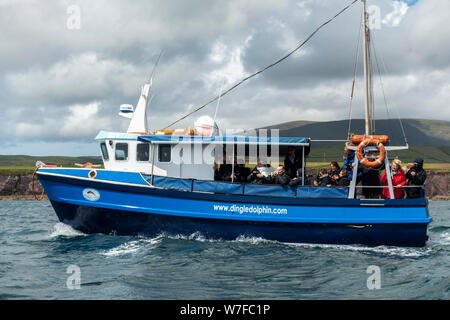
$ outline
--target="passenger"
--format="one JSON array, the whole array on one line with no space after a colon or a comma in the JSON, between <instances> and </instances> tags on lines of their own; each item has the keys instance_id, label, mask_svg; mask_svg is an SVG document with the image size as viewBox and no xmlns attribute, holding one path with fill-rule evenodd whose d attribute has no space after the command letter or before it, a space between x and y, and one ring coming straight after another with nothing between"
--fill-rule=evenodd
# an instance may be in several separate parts
<instances>
[{"instance_id":1,"label":"passenger","mask_svg":"<svg viewBox=\"0 0 450 320\"><path fill-rule=\"evenodd\" d=\"M398 158L392 161L391 172L392 181L392 185L394 189L394 199L403 198L404 194L402 186L406 185L406 177L403 171L401 166L401 162ZM385 171L381 178L381 184L384 186L388 186L388 182L386 173ZM390 198L389 188L383 188L382 194L386 198Z\"/></svg>"},{"instance_id":2,"label":"passenger","mask_svg":"<svg viewBox=\"0 0 450 320\"><path fill-rule=\"evenodd\" d=\"M230 179L229 181L238 182L245 182L247 178L247 177L250 173L250 169L245 167L245 165L241 163L238 163L237 158L235 158L234 161L234 172L232 166L231 170Z\"/></svg>"},{"instance_id":3,"label":"passenger","mask_svg":"<svg viewBox=\"0 0 450 320\"><path fill-rule=\"evenodd\" d=\"M365 198L372 199L376 199L380 197L381 193L381 188L376 188L380 186L380 170L381 164L379 168L369 168L362 165L361 171L362 173L361 178L361 182L363 186L370 186L375 188L365 187L361 190ZM368 160L373 161L377 158L373 152L368 153Z\"/></svg>"},{"instance_id":4,"label":"passenger","mask_svg":"<svg viewBox=\"0 0 450 320\"><path fill-rule=\"evenodd\" d=\"M232 173L233 167L232 169L232 164L228 163L226 158L224 155L223 159L223 163L221 164L219 169L217 175L218 180L223 181L231 181L232 179Z\"/></svg>"},{"instance_id":5,"label":"passenger","mask_svg":"<svg viewBox=\"0 0 450 320\"><path fill-rule=\"evenodd\" d=\"M302 185L302 178L303 172L302 168L301 168L297 170L297 174L295 178L290 181L289 185L294 186L298 186ZM305 181L304 185L309 185L309 182L307 177L305 173Z\"/></svg>"},{"instance_id":6,"label":"passenger","mask_svg":"<svg viewBox=\"0 0 450 320\"><path fill-rule=\"evenodd\" d=\"M213 166L214 174L214 180L217 181L221 180L219 174L218 166L215 162Z\"/></svg>"},{"instance_id":7,"label":"passenger","mask_svg":"<svg viewBox=\"0 0 450 320\"><path fill-rule=\"evenodd\" d=\"M247 178L247 177L250 173L250 168L244 166L246 165L242 164L236 164L237 171L237 175L235 180L233 181L244 182L245 182Z\"/></svg>"},{"instance_id":8,"label":"passenger","mask_svg":"<svg viewBox=\"0 0 450 320\"><path fill-rule=\"evenodd\" d=\"M407 186L423 186L427 177L426 171L423 168L423 159L419 158L414 161L414 162L412 167L407 171L406 176L407 182ZM415 187L406 188L406 198L417 198L421 197L421 187L413 188Z\"/></svg>"},{"instance_id":9,"label":"passenger","mask_svg":"<svg viewBox=\"0 0 450 320\"><path fill-rule=\"evenodd\" d=\"M339 162L333 161L330 164L331 171L330 172L330 176L334 176L335 175L339 176L341 169L338 163Z\"/></svg>"},{"instance_id":10,"label":"passenger","mask_svg":"<svg viewBox=\"0 0 450 320\"><path fill-rule=\"evenodd\" d=\"M287 173L286 174L285 168L283 165L279 165L276 172L272 173L272 183L275 184L279 184L285 186L289 184L291 180L291 179Z\"/></svg>"},{"instance_id":11,"label":"passenger","mask_svg":"<svg viewBox=\"0 0 450 320\"><path fill-rule=\"evenodd\" d=\"M257 166L253 169L249 175L248 174L247 181L250 183L259 184L270 183L272 179L271 175L275 170L269 165L271 164L265 164L265 163L264 159L260 159L258 162Z\"/></svg>"},{"instance_id":12,"label":"passenger","mask_svg":"<svg viewBox=\"0 0 450 320\"><path fill-rule=\"evenodd\" d=\"M338 163L339 162L333 161L330 164L331 170L329 174L330 178L336 183L337 183L341 169Z\"/></svg>"},{"instance_id":13,"label":"passenger","mask_svg":"<svg viewBox=\"0 0 450 320\"><path fill-rule=\"evenodd\" d=\"M331 187L333 184L333 182L328 173L327 169L323 168L319 170L319 173L314 182L314 186L327 187Z\"/></svg>"},{"instance_id":14,"label":"passenger","mask_svg":"<svg viewBox=\"0 0 450 320\"><path fill-rule=\"evenodd\" d=\"M348 177L348 172L346 169L342 169L339 174L339 179L337 179L336 184L337 186L342 187L346 187L350 185L350 180Z\"/></svg>"},{"instance_id":15,"label":"passenger","mask_svg":"<svg viewBox=\"0 0 450 320\"><path fill-rule=\"evenodd\" d=\"M303 164L302 156L297 153L294 146L289 146L288 150L288 154L286 156L284 160L284 165L286 172L290 177L291 179L296 177L297 171L300 168L302 168Z\"/></svg>"},{"instance_id":16,"label":"passenger","mask_svg":"<svg viewBox=\"0 0 450 320\"><path fill-rule=\"evenodd\" d=\"M351 181L353 178L353 168L355 165L355 158L356 152L350 149L346 146L345 145L344 151L346 155L346 157L344 162L343 169L346 169L348 172L348 177ZM361 165L360 163L358 166L357 182L356 180L357 185L360 181L362 174L361 170L360 172Z\"/></svg>"}]
</instances>

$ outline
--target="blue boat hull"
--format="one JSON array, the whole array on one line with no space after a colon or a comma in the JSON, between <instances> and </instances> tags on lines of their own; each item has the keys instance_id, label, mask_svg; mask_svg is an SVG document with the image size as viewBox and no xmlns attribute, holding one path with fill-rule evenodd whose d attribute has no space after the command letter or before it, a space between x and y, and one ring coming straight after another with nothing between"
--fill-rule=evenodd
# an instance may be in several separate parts
<instances>
[{"instance_id":1,"label":"blue boat hull","mask_svg":"<svg viewBox=\"0 0 450 320\"><path fill-rule=\"evenodd\" d=\"M205 238L229 240L233 240L240 236L256 237L285 242L337 244L390 245L403 246L424 246L427 238L427 226L430 221L428 216L426 199L365 201L357 199L309 199L205 193L153 188L137 172L121 179L134 182L128 183L120 181L121 173L107 174L104 171L102 179L91 179L77 176L80 172L40 171L39 178L61 222L65 223L85 233L102 233L106 234L154 236L162 233L188 236L199 231Z\"/></svg>"},{"instance_id":2,"label":"blue boat hull","mask_svg":"<svg viewBox=\"0 0 450 320\"><path fill-rule=\"evenodd\" d=\"M284 242L302 243L343 244L360 244L372 246L387 245L419 247L425 245L427 228L427 224L393 224L355 225L332 223L328 224L239 221L216 219L208 219L152 214L146 214L129 211L123 211L94 207L74 205L60 202L52 201L52 205L55 210L60 221L73 227L85 233L98 233L120 235L136 235L153 237L160 234L188 236L198 232L207 239L234 240L240 236L257 237Z\"/></svg>"}]
</instances>

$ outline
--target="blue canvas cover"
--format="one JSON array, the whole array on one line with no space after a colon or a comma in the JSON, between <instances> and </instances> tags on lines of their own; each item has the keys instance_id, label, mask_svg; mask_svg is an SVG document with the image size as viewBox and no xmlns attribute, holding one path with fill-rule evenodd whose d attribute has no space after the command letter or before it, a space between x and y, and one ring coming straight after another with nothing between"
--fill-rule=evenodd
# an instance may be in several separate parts
<instances>
[{"instance_id":1,"label":"blue canvas cover","mask_svg":"<svg viewBox=\"0 0 450 320\"><path fill-rule=\"evenodd\" d=\"M195 180L194 183L193 191L210 192L224 193L231 194L242 194L243 188L244 187L240 184L236 184L220 182L209 181Z\"/></svg>"},{"instance_id":2,"label":"blue canvas cover","mask_svg":"<svg viewBox=\"0 0 450 320\"><path fill-rule=\"evenodd\" d=\"M164 188L181 190L190 191L192 187L192 181L193 180L189 179L172 178L168 177L154 176L153 183L154 186Z\"/></svg>"},{"instance_id":3,"label":"blue canvas cover","mask_svg":"<svg viewBox=\"0 0 450 320\"><path fill-rule=\"evenodd\" d=\"M238 144L266 144L295 145L309 145L309 138L303 137L279 137L275 138L269 137L247 136L237 136L233 135L217 136L186 136L164 135L143 135L138 137L138 140L143 141L152 142L181 143L179 142L188 143L219 143L223 144L232 142Z\"/></svg>"},{"instance_id":4,"label":"blue canvas cover","mask_svg":"<svg viewBox=\"0 0 450 320\"><path fill-rule=\"evenodd\" d=\"M249 195L262 195L273 196L290 197L294 197L295 195L295 189L289 186L273 185L259 185L247 184L246 186L245 184L244 194Z\"/></svg>"},{"instance_id":5,"label":"blue canvas cover","mask_svg":"<svg viewBox=\"0 0 450 320\"><path fill-rule=\"evenodd\" d=\"M340 187L336 188L332 187L297 187L297 198L348 198L348 188L344 188Z\"/></svg>"}]
</instances>

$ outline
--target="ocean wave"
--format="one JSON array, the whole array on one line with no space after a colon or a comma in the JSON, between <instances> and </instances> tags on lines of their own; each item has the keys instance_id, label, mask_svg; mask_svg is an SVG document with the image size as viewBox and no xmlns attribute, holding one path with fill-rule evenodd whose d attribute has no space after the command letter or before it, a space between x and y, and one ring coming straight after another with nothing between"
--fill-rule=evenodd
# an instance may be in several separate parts
<instances>
[{"instance_id":1,"label":"ocean wave","mask_svg":"<svg viewBox=\"0 0 450 320\"><path fill-rule=\"evenodd\" d=\"M438 243L445 245L449 245L450 243L450 232L445 232L441 234L440 235L440 240L439 238Z\"/></svg>"},{"instance_id":2,"label":"ocean wave","mask_svg":"<svg viewBox=\"0 0 450 320\"><path fill-rule=\"evenodd\" d=\"M173 234L162 233L160 236L165 238L177 240L192 240L202 242L221 242L224 240L220 239L213 239L207 238L200 232L198 231L188 235L178 234L173 235Z\"/></svg>"},{"instance_id":3,"label":"ocean wave","mask_svg":"<svg viewBox=\"0 0 450 320\"><path fill-rule=\"evenodd\" d=\"M151 249L155 247L162 241L162 236L157 237L148 239L149 238L145 238L129 241L124 243L116 247L101 252L101 254L109 257L113 257L136 253L143 249Z\"/></svg>"},{"instance_id":4,"label":"ocean wave","mask_svg":"<svg viewBox=\"0 0 450 320\"><path fill-rule=\"evenodd\" d=\"M64 224L65 223L57 222L53 227L53 231L49 236L50 238L65 237L73 237L84 236L87 235L80 231L74 229L68 225Z\"/></svg>"},{"instance_id":5,"label":"ocean wave","mask_svg":"<svg viewBox=\"0 0 450 320\"><path fill-rule=\"evenodd\" d=\"M367 253L384 254L382 255L416 258L427 256L432 252L432 248L416 248L404 247L382 246L371 247L359 245L348 245L326 244L299 243L298 243L284 243L289 246L300 247L314 248L329 249L333 249L345 251L351 251Z\"/></svg>"},{"instance_id":6,"label":"ocean wave","mask_svg":"<svg viewBox=\"0 0 450 320\"><path fill-rule=\"evenodd\" d=\"M257 237L241 235L242 236L238 236L235 240L232 240L232 242L239 242L252 244L256 245L264 243L269 243L278 244L282 242L280 242L275 241L266 239L261 237Z\"/></svg>"}]
</instances>

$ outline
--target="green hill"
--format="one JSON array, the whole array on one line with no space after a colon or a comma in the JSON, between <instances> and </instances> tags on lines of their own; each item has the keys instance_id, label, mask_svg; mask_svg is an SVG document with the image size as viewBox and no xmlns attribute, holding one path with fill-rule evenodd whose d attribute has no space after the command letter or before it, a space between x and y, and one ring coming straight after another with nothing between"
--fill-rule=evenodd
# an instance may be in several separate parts
<instances>
[{"instance_id":1,"label":"green hill","mask_svg":"<svg viewBox=\"0 0 450 320\"><path fill-rule=\"evenodd\" d=\"M339 121L318 122L300 121L296 121L272 125L263 127L269 129L280 129L280 136L291 137L295 136L300 137L304 136L309 137L314 140L346 139L349 123L348 119ZM450 146L450 121L415 119L401 119L409 145L414 146ZM405 145L404 139L399 120L388 119L390 120L377 120L375 123L375 130L377 134L387 135L390 137L391 145ZM353 119L351 122L351 128L350 132L360 134L364 132L364 119ZM326 143L325 145L329 145L334 143Z\"/></svg>"},{"instance_id":2,"label":"green hill","mask_svg":"<svg viewBox=\"0 0 450 320\"><path fill-rule=\"evenodd\" d=\"M67 166L74 166L75 163L84 163L89 162L97 164L102 163L102 160L100 156L82 156L78 157L56 156L38 156L16 155L0 155L0 166L20 166L25 167L29 166L34 167L37 161L41 161L47 164L51 164Z\"/></svg>"},{"instance_id":3,"label":"green hill","mask_svg":"<svg viewBox=\"0 0 450 320\"><path fill-rule=\"evenodd\" d=\"M397 156L404 161L412 161L418 157L424 158L426 162L439 163L450 163L450 121L415 119L402 119L403 126L410 149L406 150L391 152L388 156L393 157ZM267 126L263 129L280 129L279 135L283 137L311 137L312 140L346 140L349 123L348 119L339 121L318 122L304 121L295 121ZM343 142L313 142L310 155L310 161L325 161L340 160L343 155ZM385 134L390 137L391 145L403 146L405 143L399 120L377 120L375 124L377 134ZM351 123L351 133L364 133L364 120L360 119L353 119Z\"/></svg>"}]
</instances>

